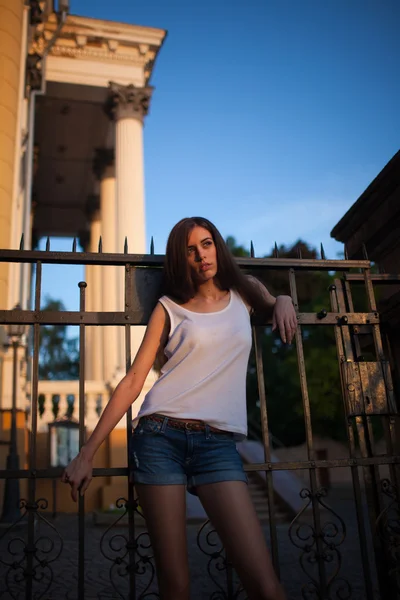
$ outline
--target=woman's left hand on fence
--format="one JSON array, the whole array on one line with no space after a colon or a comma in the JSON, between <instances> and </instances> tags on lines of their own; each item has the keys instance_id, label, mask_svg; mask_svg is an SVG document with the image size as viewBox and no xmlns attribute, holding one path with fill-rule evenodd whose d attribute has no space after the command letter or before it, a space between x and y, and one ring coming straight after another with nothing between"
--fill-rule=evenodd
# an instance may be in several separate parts
<instances>
[{"instance_id":1,"label":"woman's left hand on fence","mask_svg":"<svg viewBox=\"0 0 400 600\"><path fill-rule=\"evenodd\" d=\"M274 307L272 321L272 331L278 329L281 338L284 343L288 343L290 344L295 334L297 326L297 318L292 299L290 296L278 296Z\"/></svg>"}]
</instances>

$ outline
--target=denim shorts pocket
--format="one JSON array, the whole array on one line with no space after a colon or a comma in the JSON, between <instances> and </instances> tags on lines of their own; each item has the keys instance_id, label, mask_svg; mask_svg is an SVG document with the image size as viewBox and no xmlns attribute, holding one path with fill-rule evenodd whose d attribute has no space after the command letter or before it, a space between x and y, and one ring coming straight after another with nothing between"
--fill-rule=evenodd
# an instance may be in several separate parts
<instances>
[{"instance_id":1,"label":"denim shorts pocket","mask_svg":"<svg viewBox=\"0 0 400 600\"><path fill-rule=\"evenodd\" d=\"M148 435L165 434L162 430L163 423L150 420L142 418L139 422L134 431L134 436L139 435Z\"/></svg>"}]
</instances>

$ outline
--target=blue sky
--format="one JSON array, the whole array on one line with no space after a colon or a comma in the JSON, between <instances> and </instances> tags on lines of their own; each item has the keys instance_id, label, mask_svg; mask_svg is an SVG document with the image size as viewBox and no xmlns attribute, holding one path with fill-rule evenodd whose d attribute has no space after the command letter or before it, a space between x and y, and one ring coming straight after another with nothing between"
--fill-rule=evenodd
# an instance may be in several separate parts
<instances>
[{"instance_id":1,"label":"blue sky","mask_svg":"<svg viewBox=\"0 0 400 600\"><path fill-rule=\"evenodd\" d=\"M185 216L202 215L214 221L224 235L234 235L240 243L248 245L252 239L258 256L269 252L275 242L289 244L301 238L317 247L322 240L328 257L334 258L343 247L328 237L332 228L399 148L400 114L400 79L398 75L400 4L397 0L160 0L130 3L125 0L71 0L71 12L80 15L164 28L168 30L168 36L158 58L151 82L155 87L150 113L145 122L145 170L147 237L154 236L156 253L163 253L168 232L176 221ZM67 297L68 307L76 308L76 301ZM63 240L57 240L52 247L62 249Z\"/></svg>"}]
</instances>

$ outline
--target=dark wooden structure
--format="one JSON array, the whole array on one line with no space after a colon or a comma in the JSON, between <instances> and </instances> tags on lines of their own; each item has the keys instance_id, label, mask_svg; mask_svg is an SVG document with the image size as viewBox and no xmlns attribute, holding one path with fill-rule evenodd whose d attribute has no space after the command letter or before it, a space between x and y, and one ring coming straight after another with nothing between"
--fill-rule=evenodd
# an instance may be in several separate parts
<instances>
[{"instance_id":1,"label":"dark wooden structure","mask_svg":"<svg viewBox=\"0 0 400 600\"><path fill-rule=\"evenodd\" d=\"M381 288L377 294L377 302L382 321L382 330L387 342L387 352L390 358L395 387L400 391L400 283L397 275L400 271L400 149L386 165L332 230L331 236L345 245L348 258L367 258L375 263L375 270L379 272L373 277L376 290L380 282L392 283ZM398 450L400 447L400 430L397 437Z\"/></svg>"}]
</instances>

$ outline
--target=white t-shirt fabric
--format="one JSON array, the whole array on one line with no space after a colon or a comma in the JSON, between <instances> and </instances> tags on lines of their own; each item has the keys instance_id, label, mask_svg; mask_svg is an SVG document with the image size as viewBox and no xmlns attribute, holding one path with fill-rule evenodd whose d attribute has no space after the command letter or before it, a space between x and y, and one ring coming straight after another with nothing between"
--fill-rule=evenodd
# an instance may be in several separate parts
<instances>
[{"instance_id":1,"label":"white t-shirt fabric","mask_svg":"<svg viewBox=\"0 0 400 600\"><path fill-rule=\"evenodd\" d=\"M249 311L238 293L230 289L230 297L228 305L220 311L209 313L199 313L184 308L166 296L160 297L159 302L165 307L170 319L170 333L165 349L165 354L168 360L162 368L160 376L146 395L135 421L146 415L157 413L173 418L201 420L216 428L233 432L235 439L239 441L247 437L246 382L247 366L252 343Z\"/></svg>"}]
</instances>

